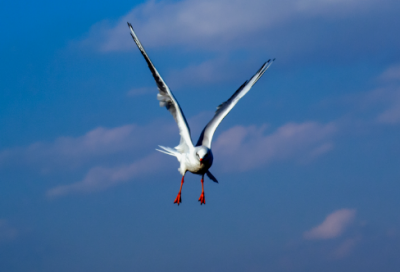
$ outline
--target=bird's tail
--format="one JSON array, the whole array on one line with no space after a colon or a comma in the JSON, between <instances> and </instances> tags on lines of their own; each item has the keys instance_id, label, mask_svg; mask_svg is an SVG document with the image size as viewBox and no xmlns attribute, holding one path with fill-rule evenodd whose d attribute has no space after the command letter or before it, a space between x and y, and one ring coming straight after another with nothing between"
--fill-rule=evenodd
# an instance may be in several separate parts
<instances>
[{"instance_id":1,"label":"bird's tail","mask_svg":"<svg viewBox=\"0 0 400 272\"><path fill-rule=\"evenodd\" d=\"M179 158L180 154L179 152L174 149L169 147L159 146L162 150L158 149L155 149L158 151L171 156L175 156L175 157Z\"/></svg>"},{"instance_id":2,"label":"bird's tail","mask_svg":"<svg viewBox=\"0 0 400 272\"><path fill-rule=\"evenodd\" d=\"M207 171L206 173L209 178L213 181L217 183L218 183L218 180L210 173L212 172Z\"/></svg>"}]
</instances>

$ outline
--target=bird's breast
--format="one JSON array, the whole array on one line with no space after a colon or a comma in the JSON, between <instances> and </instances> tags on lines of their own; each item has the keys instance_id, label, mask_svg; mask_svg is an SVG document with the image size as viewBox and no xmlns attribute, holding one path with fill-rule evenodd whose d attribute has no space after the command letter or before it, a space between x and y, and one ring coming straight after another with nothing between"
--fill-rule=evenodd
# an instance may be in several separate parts
<instances>
[{"instance_id":1,"label":"bird's breast","mask_svg":"<svg viewBox=\"0 0 400 272\"><path fill-rule=\"evenodd\" d=\"M211 166L212 165L212 161L208 160L204 160L201 164L197 158L193 158L189 160L186 166L186 169L191 172L197 174L205 174Z\"/></svg>"}]
</instances>

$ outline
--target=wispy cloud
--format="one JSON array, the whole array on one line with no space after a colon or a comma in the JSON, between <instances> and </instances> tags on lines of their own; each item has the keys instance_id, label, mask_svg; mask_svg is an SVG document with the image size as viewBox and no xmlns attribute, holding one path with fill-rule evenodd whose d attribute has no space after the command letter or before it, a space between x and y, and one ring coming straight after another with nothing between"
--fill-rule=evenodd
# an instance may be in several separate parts
<instances>
[{"instance_id":1,"label":"wispy cloud","mask_svg":"<svg viewBox=\"0 0 400 272\"><path fill-rule=\"evenodd\" d=\"M114 167L94 167L90 169L83 180L72 184L58 186L47 191L47 197L56 197L74 193L86 193L103 190L108 188L141 176L145 174L151 174L156 169L159 171L163 170L161 160L161 154L152 154L131 164Z\"/></svg>"},{"instance_id":2,"label":"wispy cloud","mask_svg":"<svg viewBox=\"0 0 400 272\"><path fill-rule=\"evenodd\" d=\"M92 45L105 52L134 49L126 24L127 20L132 23L146 48L172 46L182 46L186 50L195 49L225 52L241 48L251 48L258 47L269 52L274 52L274 56L281 59L290 56L298 56L300 52L305 52L309 55L314 55L318 52L325 57L326 51L333 52L345 47L347 51L353 51L357 54L377 49L369 44L380 44L379 40L371 39L371 33L385 27L378 23L365 32L365 24L353 24L351 20L357 17L359 21L371 22L375 17L371 18L370 13L374 12L377 21L387 13L381 1L373 0L362 1L356 0L347 1L293 0L274 1L254 0L237 0L233 1L223 0L185 0L183 1L149 1L134 8L116 22L102 21L93 26L83 43ZM362 42L364 50L354 50ZM326 29L337 29L328 33ZM397 40L391 44L399 44ZM380 35L387 32L379 31Z\"/></svg>"},{"instance_id":3,"label":"wispy cloud","mask_svg":"<svg viewBox=\"0 0 400 272\"><path fill-rule=\"evenodd\" d=\"M389 86L383 86L375 90L369 92L362 98L363 110L368 109L378 109L378 111L375 116L376 116L374 121L381 124L385 124L392 125L400 123L400 86L397 84L392 84Z\"/></svg>"},{"instance_id":4,"label":"wispy cloud","mask_svg":"<svg viewBox=\"0 0 400 272\"><path fill-rule=\"evenodd\" d=\"M214 151L221 159L223 168L230 171L244 171L259 167L271 162L288 158L309 156L314 157L329 151L332 147L328 140L336 130L333 124L320 124L313 122L299 124L289 123L279 128L274 132L265 136L266 125L259 127L253 126L247 127L237 126L223 133L215 142ZM101 163L90 168L85 176L81 181L70 184L57 186L47 191L48 197L55 197L75 193L92 192L106 189L153 172L156 164L158 171L164 164L160 159L165 155L152 153L133 162L126 163L127 159L111 167ZM129 125L109 130L102 129L96 129L78 138L64 138L50 145L44 150L53 150L45 153L48 159L52 156L67 156L71 159L76 158L90 152L94 155L103 154L105 158L113 152L121 152L129 147L133 150L139 148L130 142L139 140L133 133L137 127L133 125ZM202 126L198 123L206 123L210 113L203 113L191 119L195 122L193 129L199 132ZM144 137L149 135L152 131L144 131ZM92 160L91 165L97 162ZM144 143L139 141L140 146ZM171 135L175 132L171 130Z\"/></svg>"},{"instance_id":5,"label":"wispy cloud","mask_svg":"<svg viewBox=\"0 0 400 272\"><path fill-rule=\"evenodd\" d=\"M328 215L324 221L319 225L304 233L304 239L330 239L339 237L346 229L350 225L354 219L356 214L356 209L342 209L334 212ZM344 245L342 250L338 250L344 252L351 246L351 242L349 245Z\"/></svg>"},{"instance_id":6,"label":"wispy cloud","mask_svg":"<svg viewBox=\"0 0 400 272\"><path fill-rule=\"evenodd\" d=\"M396 81L400 80L400 64L395 65L391 66L384 71L378 78L384 81Z\"/></svg>"},{"instance_id":7,"label":"wispy cloud","mask_svg":"<svg viewBox=\"0 0 400 272\"><path fill-rule=\"evenodd\" d=\"M310 159L316 158L317 157L332 150L334 146L333 147L333 143L329 142L328 143L324 143L320 145L313 149L310 153Z\"/></svg>"},{"instance_id":8,"label":"wispy cloud","mask_svg":"<svg viewBox=\"0 0 400 272\"><path fill-rule=\"evenodd\" d=\"M92 163L104 159L113 154L118 154L122 155L130 152L131 156L135 156L135 152L143 148L152 144L156 146L153 141L165 139L174 134L174 130L170 123L166 124L162 123L154 123L144 126L140 126L133 124L112 128L99 127L94 129L79 137L59 137L53 142L38 142L26 147L13 148L0 152L0 160L2 168L12 165L30 165L46 171L52 168L57 167L72 168L80 166L86 163ZM163 134L155 133L157 131L163 131Z\"/></svg>"},{"instance_id":9,"label":"wispy cloud","mask_svg":"<svg viewBox=\"0 0 400 272\"><path fill-rule=\"evenodd\" d=\"M292 158L301 158L313 156L318 156L333 149L330 140L337 129L334 123L322 124L313 122L298 123L289 123L280 127L270 134L265 135L266 125L260 126L251 126L247 127L239 126L234 127L222 133L218 138L213 146L214 152L221 159L223 168L230 171L234 170L244 171L262 166L272 162Z\"/></svg>"},{"instance_id":10,"label":"wispy cloud","mask_svg":"<svg viewBox=\"0 0 400 272\"><path fill-rule=\"evenodd\" d=\"M376 101L380 102L384 102L386 105L386 109L378 115L376 120L380 123L387 124L395 124L400 123L400 66L399 64L388 67L378 78L385 84L389 86L381 88L370 93L368 96L369 99L376 103Z\"/></svg>"},{"instance_id":11,"label":"wispy cloud","mask_svg":"<svg viewBox=\"0 0 400 272\"><path fill-rule=\"evenodd\" d=\"M377 117L377 121L380 123L389 124L396 124L400 123L400 90L399 93L399 97L396 97L391 104L390 107L383 112Z\"/></svg>"},{"instance_id":12,"label":"wispy cloud","mask_svg":"<svg viewBox=\"0 0 400 272\"><path fill-rule=\"evenodd\" d=\"M367 90L364 92L356 94L351 94L342 96L340 104L352 107L348 109L347 116L341 119L347 119L348 124L352 123L352 127L354 127L353 123L360 121L369 126L378 124L385 125L396 125L400 123L400 82L399 65L395 64L389 66L381 73L374 78L377 85L374 89ZM359 119L357 121L353 119L354 117Z\"/></svg>"},{"instance_id":13,"label":"wispy cloud","mask_svg":"<svg viewBox=\"0 0 400 272\"><path fill-rule=\"evenodd\" d=\"M224 58L218 58L216 59L207 60L199 64L192 64L184 68L177 70L172 70L168 75L168 82L172 82L175 87L179 87L187 85L192 86L201 84L202 85L220 83L239 76L230 70L227 74L227 69L230 65L228 60ZM255 67L254 70L255 72L258 67ZM243 77L243 81L247 78Z\"/></svg>"},{"instance_id":14,"label":"wispy cloud","mask_svg":"<svg viewBox=\"0 0 400 272\"><path fill-rule=\"evenodd\" d=\"M332 254L334 258L340 259L348 256L354 249L357 244L361 241L361 237L357 236L358 237L349 238L342 242L339 246L339 247L334 250Z\"/></svg>"},{"instance_id":15,"label":"wispy cloud","mask_svg":"<svg viewBox=\"0 0 400 272\"><path fill-rule=\"evenodd\" d=\"M221 0L213 1L188 0L179 2L167 1L158 2L149 1L135 8L121 18L115 26L108 25L103 22L92 30L92 35L105 35L100 48L105 51L124 50L132 48L132 43L127 32L126 21L132 21L133 25L139 27L141 35L149 47L162 46L170 44L184 44L194 46L204 46L211 41L230 41L245 37L250 34L258 33L272 28L292 20L305 17L326 16L330 18L353 11L363 10L375 1L320 1L316 0L300 1L289 0L277 2L257 0L243 1L235 1ZM251 14L251 16L243 16L243 14Z\"/></svg>"}]
</instances>

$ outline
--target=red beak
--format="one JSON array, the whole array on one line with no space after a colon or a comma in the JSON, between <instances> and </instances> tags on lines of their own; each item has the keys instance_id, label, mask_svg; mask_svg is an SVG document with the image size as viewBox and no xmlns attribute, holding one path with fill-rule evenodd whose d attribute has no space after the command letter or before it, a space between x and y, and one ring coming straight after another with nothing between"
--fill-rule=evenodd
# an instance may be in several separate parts
<instances>
[{"instance_id":1,"label":"red beak","mask_svg":"<svg viewBox=\"0 0 400 272\"><path fill-rule=\"evenodd\" d=\"M200 164L202 164L202 160L204 159L200 158L199 161L200 159Z\"/></svg>"}]
</instances>

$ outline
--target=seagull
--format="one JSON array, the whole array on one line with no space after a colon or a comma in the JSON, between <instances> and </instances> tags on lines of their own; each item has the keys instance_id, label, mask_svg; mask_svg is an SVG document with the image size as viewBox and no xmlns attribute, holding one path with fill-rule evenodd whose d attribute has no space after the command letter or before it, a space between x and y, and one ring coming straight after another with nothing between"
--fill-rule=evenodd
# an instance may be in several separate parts
<instances>
[{"instance_id":1,"label":"seagull","mask_svg":"<svg viewBox=\"0 0 400 272\"><path fill-rule=\"evenodd\" d=\"M141 52L146 61L151 72L156 82L159 92L157 96L161 107L166 107L168 111L172 114L178 126L181 138L179 145L174 148L159 146L161 149L155 149L158 151L176 157L180 164L178 170L182 176L180 188L177 196L174 201L178 206L182 201L181 194L184 181L184 177L187 171L189 171L195 174L201 175L202 192L198 200L200 205L205 204L204 185L204 177L205 173L212 181L218 183L217 179L213 176L209 170L213 162L213 155L211 149L211 144L214 133L220 123L237 103L251 88L260 78L264 73L268 69L275 59L266 61L252 78L241 85L237 91L226 101L218 106L214 116L208 124L204 128L198 140L196 145L193 145L189 126L180 106L173 94L156 69L138 38L131 24L128 22L131 36Z\"/></svg>"}]
</instances>

